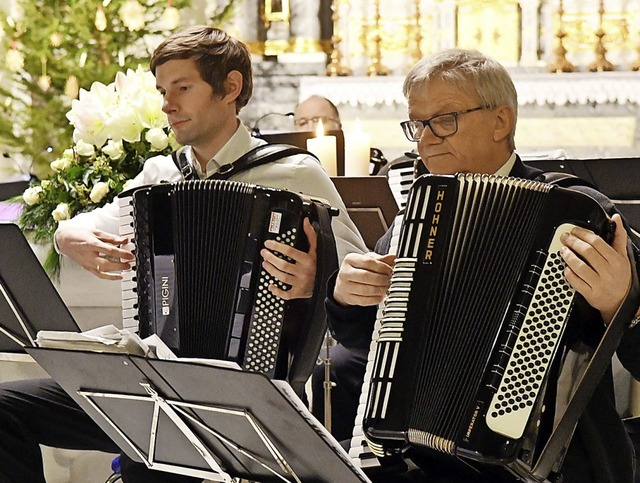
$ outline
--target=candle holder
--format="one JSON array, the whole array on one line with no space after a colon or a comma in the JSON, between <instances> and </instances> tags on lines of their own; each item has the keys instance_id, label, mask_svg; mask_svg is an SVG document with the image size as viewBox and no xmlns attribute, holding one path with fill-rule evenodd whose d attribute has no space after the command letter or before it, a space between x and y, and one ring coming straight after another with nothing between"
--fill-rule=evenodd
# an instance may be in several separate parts
<instances>
[{"instance_id":1,"label":"candle holder","mask_svg":"<svg viewBox=\"0 0 640 483\"><path fill-rule=\"evenodd\" d=\"M422 20L421 15L420 4L420 0L414 0L415 11L414 34L414 48L412 52L412 59L414 64L421 60L423 56L421 46L423 38L421 27L421 22Z\"/></svg>"},{"instance_id":2,"label":"candle holder","mask_svg":"<svg viewBox=\"0 0 640 483\"><path fill-rule=\"evenodd\" d=\"M381 49L380 45L382 40L380 32L380 1L376 0L374 3L375 8L373 41L374 45L374 54L372 58L372 61L367 70L367 75L372 76L381 76L388 75L390 72L388 68L381 63Z\"/></svg>"},{"instance_id":3,"label":"candle holder","mask_svg":"<svg viewBox=\"0 0 640 483\"><path fill-rule=\"evenodd\" d=\"M636 48L637 53L638 51L638 58L632 63L631 68L632 71L640 71L640 42Z\"/></svg>"},{"instance_id":4,"label":"candle holder","mask_svg":"<svg viewBox=\"0 0 640 483\"><path fill-rule=\"evenodd\" d=\"M548 68L550 72L558 73L567 72L574 72L574 65L566 59L567 50L564 46L564 39L567 35L563 27L563 20L564 12L562 0L559 0L559 5L557 13L559 26L555 36L557 40L557 44L553 51L555 58Z\"/></svg>"},{"instance_id":5,"label":"candle holder","mask_svg":"<svg viewBox=\"0 0 640 483\"><path fill-rule=\"evenodd\" d=\"M598 29L595 34L598 40L597 40L595 49L596 59L593 63L589 65L589 71L594 72L612 71L615 70L614 66L606 58L606 54L607 50L604 45L603 38L606 34L603 29L604 0L600 0L598 13L599 23Z\"/></svg>"},{"instance_id":6,"label":"candle holder","mask_svg":"<svg viewBox=\"0 0 640 483\"><path fill-rule=\"evenodd\" d=\"M340 34L339 25L340 18L339 11L339 7L341 3L341 0L334 0L331 5L332 15L333 32L331 40L332 50L330 58L331 58L330 63L327 65L326 72L328 76L346 76L351 75L352 72L350 68L343 64L342 55L339 48L339 44L342 42L342 38Z\"/></svg>"}]
</instances>

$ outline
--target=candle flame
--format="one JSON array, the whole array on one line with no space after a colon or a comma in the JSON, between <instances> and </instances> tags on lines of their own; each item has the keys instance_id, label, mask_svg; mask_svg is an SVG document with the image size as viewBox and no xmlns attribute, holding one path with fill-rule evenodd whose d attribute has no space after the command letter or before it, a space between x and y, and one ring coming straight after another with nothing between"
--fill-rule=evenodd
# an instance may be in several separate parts
<instances>
[{"instance_id":1,"label":"candle flame","mask_svg":"<svg viewBox=\"0 0 640 483\"><path fill-rule=\"evenodd\" d=\"M323 124L322 119L319 119L316 128L316 137L320 137L325 135L324 127Z\"/></svg>"}]
</instances>

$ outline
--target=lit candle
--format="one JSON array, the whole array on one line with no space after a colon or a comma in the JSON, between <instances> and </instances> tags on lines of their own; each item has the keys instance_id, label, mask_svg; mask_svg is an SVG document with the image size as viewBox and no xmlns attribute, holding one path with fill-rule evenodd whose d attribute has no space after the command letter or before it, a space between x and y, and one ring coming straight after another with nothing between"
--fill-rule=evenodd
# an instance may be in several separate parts
<instances>
[{"instance_id":1,"label":"lit candle","mask_svg":"<svg viewBox=\"0 0 640 483\"><path fill-rule=\"evenodd\" d=\"M359 118L357 119L354 131L345 134L345 176L369 176L370 158L371 138L369 134L361 130Z\"/></svg>"},{"instance_id":2,"label":"lit candle","mask_svg":"<svg viewBox=\"0 0 640 483\"><path fill-rule=\"evenodd\" d=\"M329 176L337 176L337 148L336 137L324 135L324 130L321 119L318 123L316 130L316 137L308 139L306 144L307 150L315 155L320 161L323 167Z\"/></svg>"}]
</instances>

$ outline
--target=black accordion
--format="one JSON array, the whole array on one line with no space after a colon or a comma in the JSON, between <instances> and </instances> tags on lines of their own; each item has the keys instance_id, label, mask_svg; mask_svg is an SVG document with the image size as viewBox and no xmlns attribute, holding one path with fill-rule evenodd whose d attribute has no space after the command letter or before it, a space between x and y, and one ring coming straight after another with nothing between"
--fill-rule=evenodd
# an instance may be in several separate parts
<instances>
[{"instance_id":1,"label":"black accordion","mask_svg":"<svg viewBox=\"0 0 640 483\"><path fill-rule=\"evenodd\" d=\"M133 191L133 237L135 246L136 266L134 285L139 332L142 338L155 333L181 357L208 358L235 362L244 370L262 373L274 379L306 379L312 370L326 330L324 318L310 317L308 311L295 309L296 301L287 302L267 290L272 283L286 288L263 269L260 251L268 238L305 250L308 246L303 229L304 216L316 221L320 215L334 212L332 208L320 201L287 191L227 180L196 180L142 187ZM305 315L293 320L300 311Z\"/></svg>"},{"instance_id":2,"label":"black accordion","mask_svg":"<svg viewBox=\"0 0 640 483\"><path fill-rule=\"evenodd\" d=\"M482 465L503 466L519 457L524 440L529 441L539 428L543 414L545 392L555 374L552 367L563 352L567 323L574 301L574 291L564 279L559 236L576 225L587 228L610 241L615 227L597 201L582 193L534 181L477 174L460 174L453 176L421 176L413 183L405 210L390 287L381 308L375 350L363 426L368 445L376 456L394 455L406 449Z\"/></svg>"}]
</instances>

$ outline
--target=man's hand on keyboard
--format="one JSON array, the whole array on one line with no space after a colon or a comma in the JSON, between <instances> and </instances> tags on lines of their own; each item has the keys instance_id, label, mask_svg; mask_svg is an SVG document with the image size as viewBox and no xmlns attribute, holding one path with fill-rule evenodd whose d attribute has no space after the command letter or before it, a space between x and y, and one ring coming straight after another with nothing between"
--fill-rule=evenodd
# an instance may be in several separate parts
<instances>
[{"instance_id":1,"label":"man's hand on keyboard","mask_svg":"<svg viewBox=\"0 0 640 483\"><path fill-rule=\"evenodd\" d=\"M261 250L263 261L262 266L269 274L277 279L284 286L279 286L275 284L270 285L269 290L274 294L286 300L309 298L313 295L317 265L317 235L309 220L305 217L303 228L309 244L309 251L298 250L286 244L270 240L265 241L265 248Z\"/></svg>"},{"instance_id":2,"label":"man's hand on keyboard","mask_svg":"<svg viewBox=\"0 0 640 483\"><path fill-rule=\"evenodd\" d=\"M334 299L341 305L352 305L369 306L378 304L383 300L390 282L393 262L395 259L395 255L381 255L374 253L361 254L351 253L344 258L337 277L334 292Z\"/></svg>"}]
</instances>

